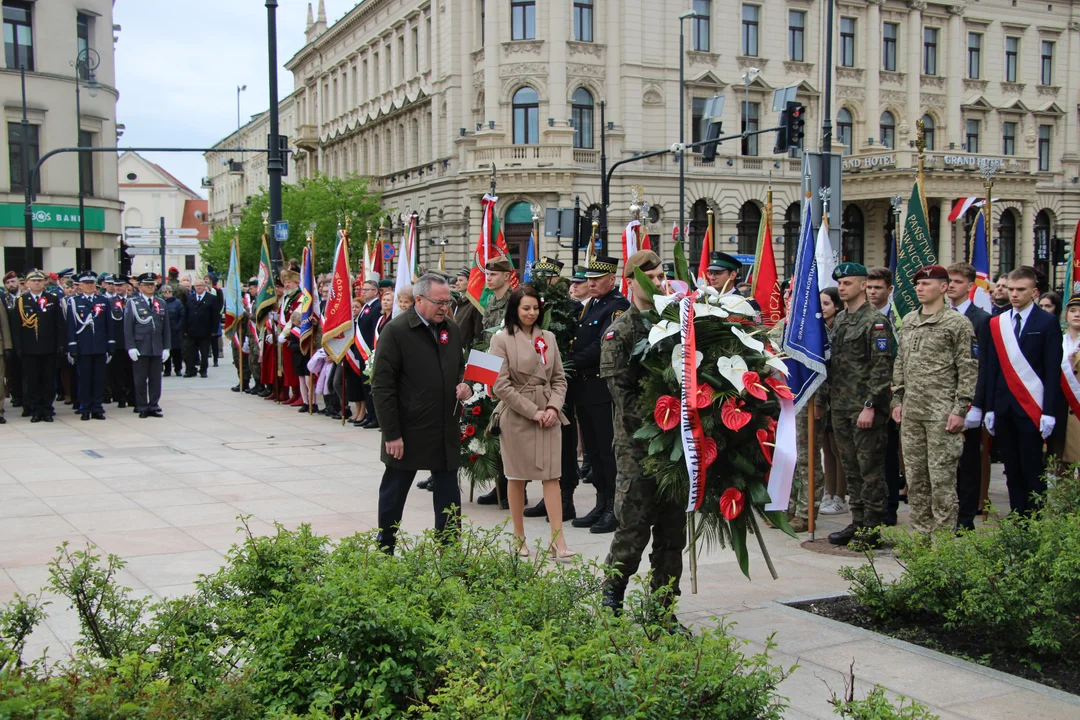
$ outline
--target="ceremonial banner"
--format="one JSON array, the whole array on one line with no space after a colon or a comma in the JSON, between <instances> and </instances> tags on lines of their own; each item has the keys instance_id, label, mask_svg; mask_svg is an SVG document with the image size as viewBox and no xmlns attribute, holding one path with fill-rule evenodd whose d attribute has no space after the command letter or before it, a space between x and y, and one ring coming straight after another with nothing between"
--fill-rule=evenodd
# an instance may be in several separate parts
<instances>
[{"instance_id":1,"label":"ceremonial banner","mask_svg":"<svg viewBox=\"0 0 1080 720\"><path fill-rule=\"evenodd\" d=\"M810 206L808 201L805 205L804 217L796 259L795 269L791 281L791 297L790 312L783 339L783 350L787 354L788 384L795 396L794 409L798 413L825 379L826 363L829 356L829 341L821 311L820 292L817 275L818 269Z\"/></svg>"},{"instance_id":2,"label":"ceremonial banner","mask_svg":"<svg viewBox=\"0 0 1080 720\"><path fill-rule=\"evenodd\" d=\"M352 315L352 285L350 280L346 234L341 230L336 250L329 294L323 320L322 346L327 355L336 363L341 362L353 340L354 334L354 325Z\"/></svg>"},{"instance_id":3,"label":"ceremonial banner","mask_svg":"<svg viewBox=\"0 0 1080 720\"><path fill-rule=\"evenodd\" d=\"M530 234L525 264L523 272L523 278L524 282L528 282L532 280L533 267L535 263L535 231Z\"/></svg>"},{"instance_id":4,"label":"ceremonial banner","mask_svg":"<svg viewBox=\"0 0 1080 720\"><path fill-rule=\"evenodd\" d=\"M898 319L920 307L911 278L922 267L936 263L936 257L928 227L926 206L918 179L914 184L904 225L904 231L898 246L896 271L894 279L894 304Z\"/></svg>"},{"instance_id":5,"label":"ceremonial banner","mask_svg":"<svg viewBox=\"0 0 1080 720\"><path fill-rule=\"evenodd\" d=\"M1070 247L1069 259L1065 290L1066 294L1066 301L1073 295L1080 293L1080 221L1078 221L1073 240Z\"/></svg>"},{"instance_id":6,"label":"ceremonial banner","mask_svg":"<svg viewBox=\"0 0 1080 720\"><path fill-rule=\"evenodd\" d=\"M312 248L309 246L304 248L303 252L300 283L300 290L302 297L300 306L301 318L297 329L301 351L304 355L310 353L313 333L318 316L318 304L315 299L316 287L313 264Z\"/></svg>"},{"instance_id":7,"label":"ceremonial banner","mask_svg":"<svg viewBox=\"0 0 1080 720\"><path fill-rule=\"evenodd\" d=\"M771 222L768 211L763 212L759 229L752 288L752 296L761 309L762 321L765 326L772 327L784 316L783 300L780 290L771 232Z\"/></svg>"},{"instance_id":8,"label":"ceremonial banner","mask_svg":"<svg viewBox=\"0 0 1080 720\"><path fill-rule=\"evenodd\" d=\"M823 215L822 222L818 232L815 251L815 261L817 268L817 279L819 290L829 287L837 287L837 282L832 276L837 263L837 258L832 246L827 215Z\"/></svg>"},{"instance_id":9,"label":"ceremonial banner","mask_svg":"<svg viewBox=\"0 0 1080 720\"><path fill-rule=\"evenodd\" d=\"M494 210L498 198L487 193L482 200L483 213L479 238L473 255L467 290L467 298L479 310L484 311L492 294L486 287L486 264L492 258L500 255L510 259L510 254L497 216ZM521 284L515 269L511 274L510 285L511 289L515 289Z\"/></svg>"},{"instance_id":10,"label":"ceremonial banner","mask_svg":"<svg viewBox=\"0 0 1080 720\"><path fill-rule=\"evenodd\" d=\"M255 303L256 323L263 326L263 320L271 313L277 300L275 283L272 273L272 263L267 241L267 235L263 234L258 271L258 283Z\"/></svg>"},{"instance_id":11,"label":"ceremonial banner","mask_svg":"<svg viewBox=\"0 0 1080 720\"><path fill-rule=\"evenodd\" d=\"M629 257L636 253L640 249L638 241L638 229L641 225L640 220L634 219L628 223L621 237L623 266L624 268ZM620 291L624 296L628 296L629 290L629 280L623 276L620 281Z\"/></svg>"},{"instance_id":12,"label":"ceremonial banner","mask_svg":"<svg viewBox=\"0 0 1080 720\"><path fill-rule=\"evenodd\" d=\"M711 224L707 223L707 227L702 245L697 276L697 282L699 286L704 286L708 284L707 270L709 263L709 256L712 251L713 239L713 230Z\"/></svg>"},{"instance_id":13,"label":"ceremonial banner","mask_svg":"<svg viewBox=\"0 0 1080 720\"><path fill-rule=\"evenodd\" d=\"M948 218L949 223L955 222L963 216L971 206L977 203L979 199L976 195L971 197L963 198L956 201Z\"/></svg>"},{"instance_id":14,"label":"ceremonial banner","mask_svg":"<svg viewBox=\"0 0 1080 720\"><path fill-rule=\"evenodd\" d=\"M402 237L399 248L395 288L395 296L403 290L411 290L412 286L415 281L416 247L416 215L411 215L406 233ZM402 311L396 302L393 311L393 317L397 317Z\"/></svg>"},{"instance_id":15,"label":"ceremonial banner","mask_svg":"<svg viewBox=\"0 0 1080 720\"><path fill-rule=\"evenodd\" d=\"M976 273L976 281L969 293L969 297L973 304L987 312L991 312L993 304L990 293L989 260L989 249L985 225L985 211L980 211L977 216L972 231L972 263Z\"/></svg>"},{"instance_id":16,"label":"ceremonial banner","mask_svg":"<svg viewBox=\"0 0 1080 720\"><path fill-rule=\"evenodd\" d=\"M467 362L464 372L463 380L467 382L478 382L490 386L494 385L497 378L503 362L502 358L494 355L476 350L471 350Z\"/></svg>"},{"instance_id":17,"label":"ceremonial banner","mask_svg":"<svg viewBox=\"0 0 1080 720\"><path fill-rule=\"evenodd\" d=\"M234 336L239 324L239 320L243 313L243 292L241 284L238 254L238 238L234 238L230 244L230 254L229 263L224 290L225 312L223 328L223 332L230 341Z\"/></svg>"}]
</instances>

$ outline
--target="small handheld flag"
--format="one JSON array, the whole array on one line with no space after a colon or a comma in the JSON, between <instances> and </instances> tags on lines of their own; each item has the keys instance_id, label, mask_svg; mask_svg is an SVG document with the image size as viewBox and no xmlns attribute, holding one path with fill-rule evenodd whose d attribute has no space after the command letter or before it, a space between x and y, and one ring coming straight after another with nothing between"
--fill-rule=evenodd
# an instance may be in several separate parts
<instances>
[{"instance_id":1,"label":"small handheld flag","mask_svg":"<svg viewBox=\"0 0 1080 720\"><path fill-rule=\"evenodd\" d=\"M494 355L476 350L471 350L468 359L465 369L463 379L470 382L477 382L487 385L494 385L497 378L503 362L502 358Z\"/></svg>"}]
</instances>

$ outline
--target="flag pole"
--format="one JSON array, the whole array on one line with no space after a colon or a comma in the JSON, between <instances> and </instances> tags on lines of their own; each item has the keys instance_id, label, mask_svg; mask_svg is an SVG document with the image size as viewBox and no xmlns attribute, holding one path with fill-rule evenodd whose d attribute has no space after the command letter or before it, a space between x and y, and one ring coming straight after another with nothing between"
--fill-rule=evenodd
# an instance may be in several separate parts
<instances>
[{"instance_id":1,"label":"flag pole","mask_svg":"<svg viewBox=\"0 0 1080 720\"><path fill-rule=\"evenodd\" d=\"M347 374L344 369L344 364L342 364L342 370L341 374L342 378L341 391L341 426L345 427L347 406L346 401L346 392ZM343 232L340 221L338 226L339 240L345 244L346 259L348 250L348 230L350 222L350 218L346 215L345 220L345 229ZM346 274L348 274L347 262L346 264ZM351 278L350 280L350 289L351 287Z\"/></svg>"},{"instance_id":2,"label":"flag pole","mask_svg":"<svg viewBox=\"0 0 1080 720\"><path fill-rule=\"evenodd\" d=\"M1000 166L985 162L980 166L980 172L984 180L985 202L982 210L983 214L987 256L987 273L989 278L993 265L992 260L992 196L993 180ZM984 523L988 518L988 511L987 506L990 478L990 446L992 442L990 432L983 427L982 434L982 456L980 502Z\"/></svg>"},{"instance_id":3,"label":"flag pole","mask_svg":"<svg viewBox=\"0 0 1080 720\"><path fill-rule=\"evenodd\" d=\"M808 530L811 543L815 540L815 522L816 518L815 497L815 463L817 451L815 441L815 400L812 395L808 400L807 407L808 459L807 465L808 477L808 502Z\"/></svg>"},{"instance_id":4,"label":"flag pole","mask_svg":"<svg viewBox=\"0 0 1080 720\"><path fill-rule=\"evenodd\" d=\"M243 348L242 333L241 333L238 350L238 383L242 386L241 390L247 390L244 386L243 373ZM231 270L239 275L240 242L239 239L239 226L237 225L235 228L234 242L236 247L237 266ZM236 337L237 329L234 325L233 337ZM238 316L233 323L239 323L240 319Z\"/></svg>"},{"instance_id":5,"label":"flag pole","mask_svg":"<svg viewBox=\"0 0 1080 720\"><path fill-rule=\"evenodd\" d=\"M307 241L309 248L309 267L311 276L314 277L314 246L313 231L309 230L307 237ZM309 390L308 399L308 410L309 416L313 415L314 387L314 376L309 369L308 378L308 386ZM315 290L315 295L312 299L313 306L319 301L317 287L311 289ZM312 329L309 344L309 349L313 347L314 334ZM312 315L315 315L313 308Z\"/></svg>"}]
</instances>

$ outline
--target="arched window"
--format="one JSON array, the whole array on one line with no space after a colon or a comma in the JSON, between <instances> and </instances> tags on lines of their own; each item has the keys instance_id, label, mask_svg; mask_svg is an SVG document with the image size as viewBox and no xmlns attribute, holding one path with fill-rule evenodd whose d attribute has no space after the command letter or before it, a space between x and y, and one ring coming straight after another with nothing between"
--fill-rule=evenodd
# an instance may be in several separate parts
<instances>
[{"instance_id":1,"label":"arched window","mask_svg":"<svg viewBox=\"0 0 1080 720\"><path fill-rule=\"evenodd\" d=\"M849 203L844 209L842 217L841 252L841 261L848 261L863 264L864 252L864 217L860 208L853 203Z\"/></svg>"},{"instance_id":2,"label":"arched window","mask_svg":"<svg viewBox=\"0 0 1080 720\"><path fill-rule=\"evenodd\" d=\"M756 253L758 236L762 214L761 208L752 201L746 201L740 209L738 227L738 253L743 254L748 254L752 255Z\"/></svg>"},{"instance_id":3,"label":"arched window","mask_svg":"<svg viewBox=\"0 0 1080 720\"><path fill-rule=\"evenodd\" d=\"M841 108L837 114L837 131L836 136L838 141L845 146L844 155L850 155L853 151L853 121L851 113L845 108Z\"/></svg>"},{"instance_id":4,"label":"arched window","mask_svg":"<svg viewBox=\"0 0 1080 720\"><path fill-rule=\"evenodd\" d=\"M513 144L539 144L539 98L537 93L533 88L526 86L516 91L513 97Z\"/></svg>"},{"instance_id":5,"label":"arched window","mask_svg":"<svg viewBox=\"0 0 1080 720\"><path fill-rule=\"evenodd\" d=\"M881 144L889 149L895 148L895 122L894 117L890 111L884 111L880 117L880 136Z\"/></svg>"},{"instance_id":6,"label":"arched window","mask_svg":"<svg viewBox=\"0 0 1080 720\"><path fill-rule=\"evenodd\" d=\"M594 145L593 122L593 96L584 88L579 88L572 94L572 119L575 131L574 138L574 148L592 149Z\"/></svg>"},{"instance_id":7,"label":"arched window","mask_svg":"<svg viewBox=\"0 0 1080 720\"><path fill-rule=\"evenodd\" d=\"M922 117L924 137L926 148L924 149L931 151L935 149L935 125L932 117L927 114Z\"/></svg>"},{"instance_id":8,"label":"arched window","mask_svg":"<svg viewBox=\"0 0 1080 720\"><path fill-rule=\"evenodd\" d=\"M689 258L700 258L703 243L708 224L708 202L703 198L695 202L691 209L689 221L690 225L688 234L690 245ZM717 250L717 240L714 236L713 250ZM714 223L720 219L714 213Z\"/></svg>"},{"instance_id":9,"label":"arched window","mask_svg":"<svg viewBox=\"0 0 1080 720\"><path fill-rule=\"evenodd\" d=\"M528 241L532 231L532 211L530 203L521 201L511 204L504 215L503 233L516 268L523 268L527 252Z\"/></svg>"},{"instance_id":10,"label":"arched window","mask_svg":"<svg viewBox=\"0 0 1080 720\"><path fill-rule=\"evenodd\" d=\"M1010 272L1015 268L1015 255L1017 232L1017 222L1015 212L1009 209L1005 209L1000 216L998 236L999 273Z\"/></svg>"},{"instance_id":11,"label":"arched window","mask_svg":"<svg viewBox=\"0 0 1080 720\"><path fill-rule=\"evenodd\" d=\"M792 275L797 256L800 234L801 216L802 208L800 202L792 202L785 211L784 232L784 249L785 255L784 264L788 271L788 276Z\"/></svg>"}]
</instances>

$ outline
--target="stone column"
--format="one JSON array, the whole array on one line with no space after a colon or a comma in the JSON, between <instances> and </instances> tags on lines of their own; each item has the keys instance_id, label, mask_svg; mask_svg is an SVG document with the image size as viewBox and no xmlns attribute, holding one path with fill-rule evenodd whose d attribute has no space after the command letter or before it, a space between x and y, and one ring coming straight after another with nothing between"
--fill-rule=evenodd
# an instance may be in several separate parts
<instances>
[{"instance_id":1,"label":"stone column","mask_svg":"<svg viewBox=\"0 0 1080 720\"><path fill-rule=\"evenodd\" d=\"M485 6L485 24L484 75L485 117L480 121L486 124L490 120L495 120L497 127L510 119L502 118L499 113L501 87L499 75L499 62L501 51L501 42L509 38L509 3L501 2L487 2Z\"/></svg>"},{"instance_id":2,"label":"stone column","mask_svg":"<svg viewBox=\"0 0 1080 720\"><path fill-rule=\"evenodd\" d=\"M567 99L568 93L566 69L567 63L567 44L553 39L567 36L571 23L567 14L572 3L537 3L545 10L548 17L548 30L547 37L553 40L545 43L545 49L548 54L548 113L545 117L541 111L540 124L541 128L546 128L546 117L554 118L556 127L562 127L566 125L570 116ZM596 116L598 119L599 113L597 108Z\"/></svg>"},{"instance_id":3,"label":"stone column","mask_svg":"<svg viewBox=\"0 0 1080 720\"><path fill-rule=\"evenodd\" d=\"M939 233L938 244L939 248L938 259L938 264L948 267L953 262L954 254L954 224L949 222L948 218L951 211L950 200L947 198L941 198L939 209Z\"/></svg>"},{"instance_id":4,"label":"stone column","mask_svg":"<svg viewBox=\"0 0 1080 720\"><path fill-rule=\"evenodd\" d=\"M1020 225L1017 232L1019 264L1026 265L1034 265L1034 204L1032 200L1024 200L1021 204L1022 211Z\"/></svg>"},{"instance_id":5,"label":"stone column","mask_svg":"<svg viewBox=\"0 0 1080 720\"><path fill-rule=\"evenodd\" d=\"M958 151L964 140L964 130L961 110L966 44L963 37L961 17L965 9L963 5L949 6L948 36L946 44L947 58L947 72L946 127L944 133L938 133L938 137L942 140L939 150L949 150L949 143L953 143Z\"/></svg>"},{"instance_id":6,"label":"stone column","mask_svg":"<svg viewBox=\"0 0 1080 720\"><path fill-rule=\"evenodd\" d=\"M920 93L921 82L923 38L922 11L926 5L925 0L911 0L908 21L906 77L906 123L909 129L909 139L915 139L917 135L916 123L922 116Z\"/></svg>"},{"instance_id":7,"label":"stone column","mask_svg":"<svg viewBox=\"0 0 1080 720\"><path fill-rule=\"evenodd\" d=\"M880 73L882 68L881 51L881 27L880 7L884 0L868 0L867 25L857 39L857 48L860 39L865 54L866 92L866 108L865 131L861 142L857 141L853 142L853 147L857 148L865 144L866 138L874 137L880 145L881 140L879 131L881 110L880 105Z\"/></svg>"}]
</instances>

